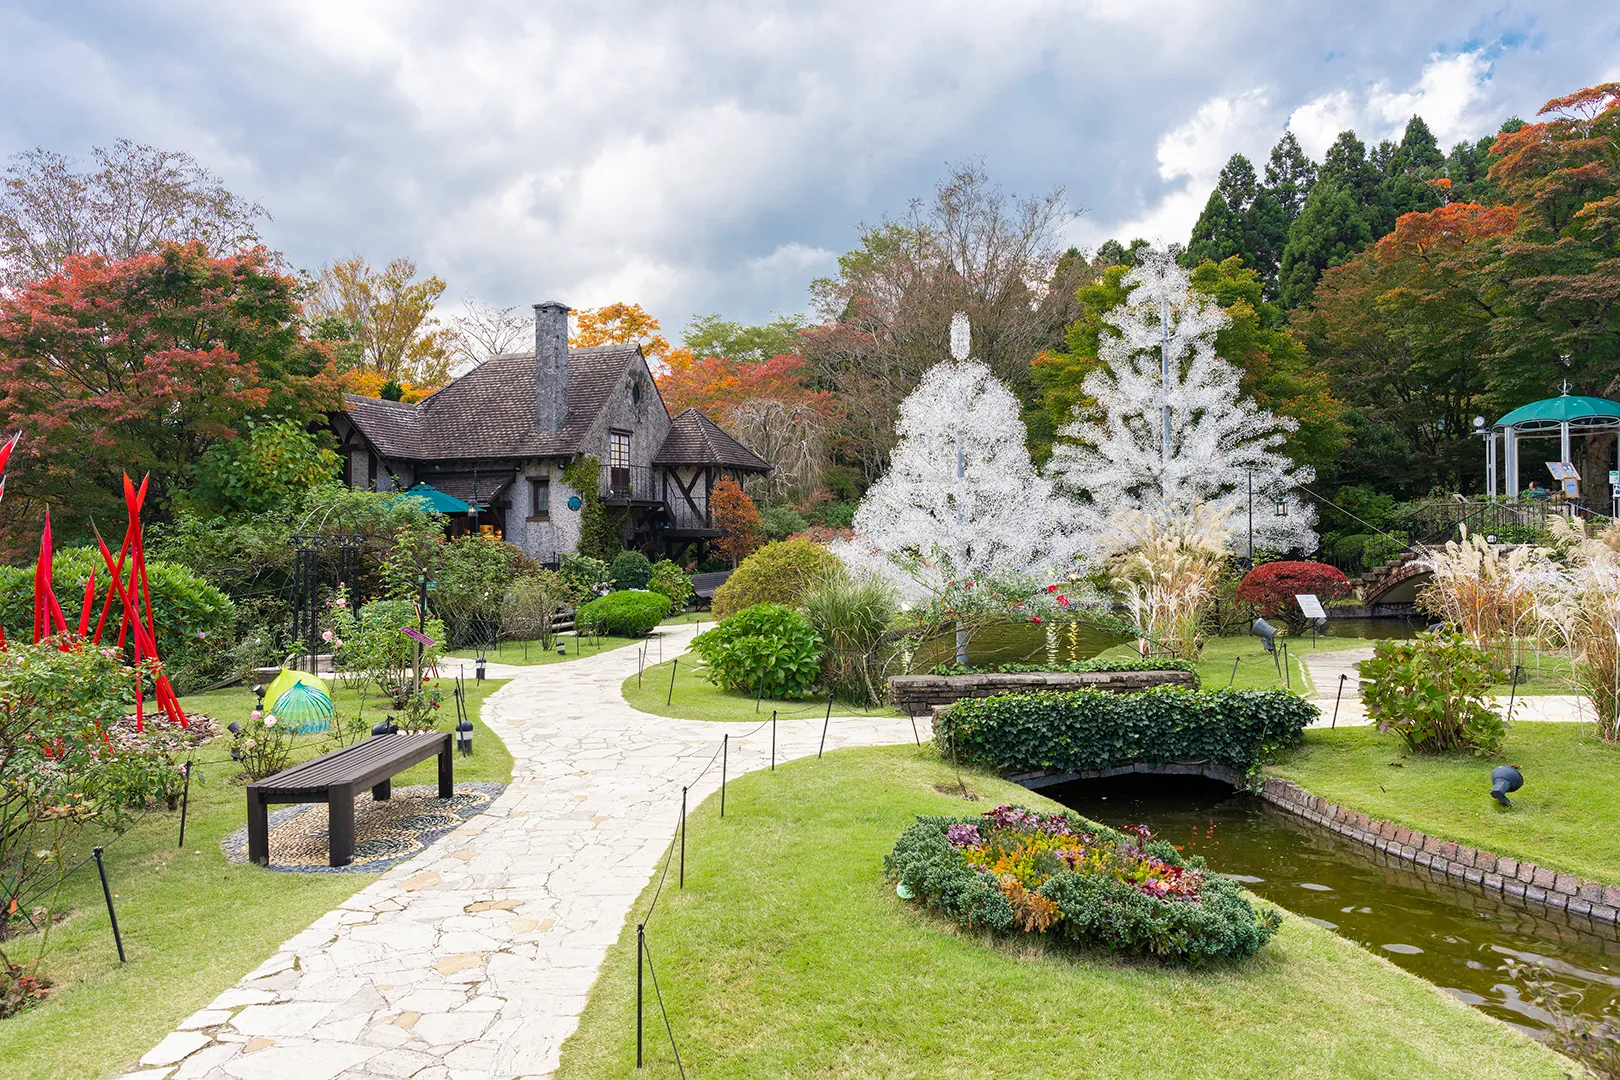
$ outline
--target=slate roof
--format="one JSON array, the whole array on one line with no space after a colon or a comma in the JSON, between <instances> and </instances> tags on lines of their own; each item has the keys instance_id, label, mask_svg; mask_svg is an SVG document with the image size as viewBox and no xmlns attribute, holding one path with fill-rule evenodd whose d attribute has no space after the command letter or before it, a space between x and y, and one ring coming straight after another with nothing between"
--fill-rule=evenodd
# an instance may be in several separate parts
<instances>
[{"instance_id":1,"label":"slate roof","mask_svg":"<svg viewBox=\"0 0 1620 1080\"><path fill-rule=\"evenodd\" d=\"M501 496L517 476L514 471L481 471L475 476L472 472L456 473L442 473L436 470L429 470L420 474L421 479L443 493L468 504L476 503L481 508L487 508Z\"/></svg>"},{"instance_id":2,"label":"slate roof","mask_svg":"<svg viewBox=\"0 0 1620 1080\"><path fill-rule=\"evenodd\" d=\"M653 465L719 465L741 471L763 473L772 470L769 463L736 441L705 415L694 408L688 408L674 418L664 443L652 459Z\"/></svg>"},{"instance_id":3,"label":"slate roof","mask_svg":"<svg viewBox=\"0 0 1620 1080\"><path fill-rule=\"evenodd\" d=\"M417 404L407 405L345 394L348 416L384 456L423 461L500 457L561 456L575 454L630 363L639 356L639 347L630 343L568 350L569 389L567 418L560 429L542 434L535 429L536 376L533 352L497 355Z\"/></svg>"}]
</instances>

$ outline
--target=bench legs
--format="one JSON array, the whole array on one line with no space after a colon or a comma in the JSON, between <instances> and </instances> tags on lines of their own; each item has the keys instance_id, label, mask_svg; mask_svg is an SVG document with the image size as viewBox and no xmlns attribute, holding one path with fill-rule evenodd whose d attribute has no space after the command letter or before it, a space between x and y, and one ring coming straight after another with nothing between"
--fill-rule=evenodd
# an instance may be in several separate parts
<instances>
[{"instance_id":1,"label":"bench legs","mask_svg":"<svg viewBox=\"0 0 1620 1080\"><path fill-rule=\"evenodd\" d=\"M375 801L388 801L391 797L391 779L386 779L372 788L372 796Z\"/></svg>"},{"instance_id":2,"label":"bench legs","mask_svg":"<svg viewBox=\"0 0 1620 1080\"><path fill-rule=\"evenodd\" d=\"M438 798L443 799L449 799L453 797L453 745L451 739L447 738L438 756Z\"/></svg>"},{"instance_id":3,"label":"bench legs","mask_svg":"<svg viewBox=\"0 0 1620 1080\"><path fill-rule=\"evenodd\" d=\"M247 810L248 856L249 862L258 865L268 865L269 858L268 845L268 809L266 803L258 797L258 793L250 789L247 793Z\"/></svg>"},{"instance_id":4,"label":"bench legs","mask_svg":"<svg viewBox=\"0 0 1620 1080\"><path fill-rule=\"evenodd\" d=\"M328 794L329 830L329 865L333 867L347 866L352 861L355 839L354 816L354 790L352 785L333 785Z\"/></svg>"}]
</instances>

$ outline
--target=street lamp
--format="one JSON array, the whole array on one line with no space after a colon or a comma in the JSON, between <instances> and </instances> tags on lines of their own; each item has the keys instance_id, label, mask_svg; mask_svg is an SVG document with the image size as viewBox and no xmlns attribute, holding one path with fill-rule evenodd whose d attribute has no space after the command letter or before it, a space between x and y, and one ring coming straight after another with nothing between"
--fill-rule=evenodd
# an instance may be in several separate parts
<instances>
[{"instance_id":1,"label":"street lamp","mask_svg":"<svg viewBox=\"0 0 1620 1080\"><path fill-rule=\"evenodd\" d=\"M457 747L464 756L470 756L472 752L472 738L473 726L470 720L464 717L455 725Z\"/></svg>"}]
</instances>

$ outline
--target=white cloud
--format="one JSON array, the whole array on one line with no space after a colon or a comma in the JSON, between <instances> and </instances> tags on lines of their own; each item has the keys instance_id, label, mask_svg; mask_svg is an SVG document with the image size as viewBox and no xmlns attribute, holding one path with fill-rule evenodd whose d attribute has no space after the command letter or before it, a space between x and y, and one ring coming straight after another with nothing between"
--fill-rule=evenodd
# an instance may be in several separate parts
<instances>
[{"instance_id":1,"label":"white cloud","mask_svg":"<svg viewBox=\"0 0 1620 1080\"><path fill-rule=\"evenodd\" d=\"M1318 97L1296 109L1287 122L1307 153L1319 159L1341 131L1353 129L1368 146L1385 139L1397 139L1412 115L1421 115L1443 147L1463 139L1481 137L1504 117L1492 115L1488 108L1491 66L1482 49L1450 55L1432 54L1416 82L1404 90L1391 90L1385 82L1375 82L1357 94L1342 88Z\"/></svg>"},{"instance_id":2,"label":"white cloud","mask_svg":"<svg viewBox=\"0 0 1620 1080\"><path fill-rule=\"evenodd\" d=\"M780 245L768 255L748 259L746 264L749 270L761 273L776 274L787 272L799 272L826 269L837 259L837 253L823 248L815 247L796 242Z\"/></svg>"}]
</instances>

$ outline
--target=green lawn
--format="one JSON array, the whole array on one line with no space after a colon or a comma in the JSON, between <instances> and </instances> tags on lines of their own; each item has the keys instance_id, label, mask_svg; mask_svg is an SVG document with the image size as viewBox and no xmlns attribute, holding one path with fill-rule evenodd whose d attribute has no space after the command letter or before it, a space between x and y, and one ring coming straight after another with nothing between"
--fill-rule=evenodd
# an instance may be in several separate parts
<instances>
[{"instance_id":1,"label":"green lawn","mask_svg":"<svg viewBox=\"0 0 1620 1080\"><path fill-rule=\"evenodd\" d=\"M1512 725L1501 757L1407 755L1398 737L1366 727L1306 730L1303 744L1266 772L1296 781L1314 794L1375 817L1471 846L1604 882L1620 885L1620 801L1614 797L1615 776L1620 775L1620 746L1603 743L1578 724L1527 722ZM1525 775L1525 787L1512 796L1512 808L1502 808L1489 797L1491 769L1502 762L1517 765Z\"/></svg>"},{"instance_id":2,"label":"green lawn","mask_svg":"<svg viewBox=\"0 0 1620 1080\"><path fill-rule=\"evenodd\" d=\"M926 747L839 751L731 782L724 821L713 796L692 812L687 840L686 889L678 890L673 870L648 928L648 946L687 1075L712 1080L768 1078L1032 1078L1036 1077L1245 1078L1562 1078L1564 1062L1540 1046L1333 933L1296 918L1251 962L1199 972L979 938L897 899L881 872L881 858L916 815L979 812L1002 800L1050 806L1036 794L984 775L965 777L979 802L952 796L957 776ZM565 1044L558 1076L567 1080L677 1076L650 978L647 982L646 1070L635 1070L635 927L652 898L649 885L610 952L575 1035Z\"/></svg>"},{"instance_id":3,"label":"green lawn","mask_svg":"<svg viewBox=\"0 0 1620 1080\"><path fill-rule=\"evenodd\" d=\"M639 645L644 639L606 635L598 637L576 635L570 632L559 636L566 647L565 655L557 654L555 642L550 650L543 649L539 641L503 641L499 648L486 651L486 661L518 666L532 666L562 662L595 655L630 645ZM477 649L462 649L449 652L440 664L441 670L447 674L452 674L464 664L470 678L472 671L472 663L477 657Z\"/></svg>"},{"instance_id":4,"label":"green lawn","mask_svg":"<svg viewBox=\"0 0 1620 1080\"><path fill-rule=\"evenodd\" d=\"M1260 638L1249 636L1228 636L1209 639L1196 667L1205 689L1269 689L1290 687L1297 692L1307 695L1313 689L1303 660L1314 653L1364 647L1371 644L1368 640L1339 637L1318 637L1314 649L1309 637L1302 638L1278 637L1279 652L1276 659L1265 651ZM1107 650L1099 655L1106 657L1132 658L1138 655L1135 643L1126 643ZM1280 662L1281 644L1285 640L1288 644L1289 665L1285 670Z\"/></svg>"},{"instance_id":5,"label":"green lawn","mask_svg":"<svg viewBox=\"0 0 1620 1080\"><path fill-rule=\"evenodd\" d=\"M219 841L245 824L244 788L232 782L227 737L199 749L201 783L192 786L185 849L177 849L179 813L156 811L106 849L105 858L129 963L120 968L93 863L69 877L63 897L69 916L54 928L44 971L56 984L44 1004L0 1023L0 1075L10 1080L77 1080L120 1075L185 1018L272 955L282 942L373 880L376 874L277 874L225 860ZM475 717L474 756L456 759L457 781L509 781L512 761L503 744L476 720L478 706L503 682L468 683L469 703ZM219 720L244 719L254 700L249 689L235 688L181 699L188 711L209 713ZM437 766L430 760L395 779L395 785L434 783ZM324 751L321 735L301 736L299 760ZM354 710L360 704L357 692L339 690L337 708ZM112 838L86 834L84 848ZM373 692L367 712L382 718ZM446 729L454 706L445 702Z\"/></svg>"},{"instance_id":6,"label":"green lawn","mask_svg":"<svg viewBox=\"0 0 1620 1080\"><path fill-rule=\"evenodd\" d=\"M699 671L700 661L695 653L687 653L674 660L648 665L642 673L628 677L622 685L622 695L632 707L643 712L680 719L728 722L743 722L768 718L774 708L780 718L798 718L823 715L827 708L827 697L780 701L767 698L757 703L753 695L727 691L703 678ZM832 713L841 716L853 715L893 717L904 715L886 706L867 709L835 701ZM675 676L671 697L671 673Z\"/></svg>"}]
</instances>

